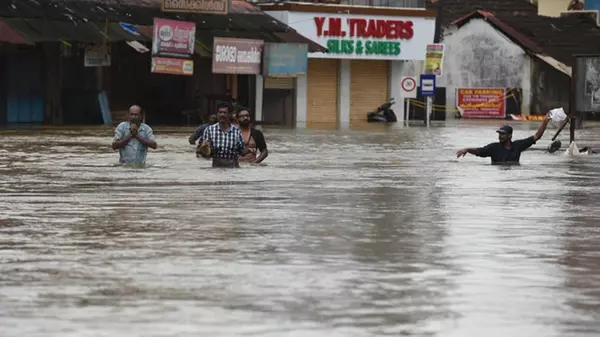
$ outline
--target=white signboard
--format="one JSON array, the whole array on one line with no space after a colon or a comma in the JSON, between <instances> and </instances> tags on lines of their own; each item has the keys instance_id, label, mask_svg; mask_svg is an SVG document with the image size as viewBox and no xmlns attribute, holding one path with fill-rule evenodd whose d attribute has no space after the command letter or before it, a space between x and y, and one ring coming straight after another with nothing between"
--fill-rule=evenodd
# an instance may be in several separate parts
<instances>
[{"instance_id":1,"label":"white signboard","mask_svg":"<svg viewBox=\"0 0 600 337\"><path fill-rule=\"evenodd\" d=\"M433 43L435 31L435 18L425 17L380 16L352 14L315 13L283 11L272 11L267 13L290 26L303 36L327 48L329 53L309 53L309 58L352 59L373 60L425 60L427 45Z\"/></svg>"},{"instance_id":2,"label":"white signboard","mask_svg":"<svg viewBox=\"0 0 600 337\"><path fill-rule=\"evenodd\" d=\"M105 47L101 46L91 46L86 48L84 55L84 67L103 67L111 65L111 59L109 51Z\"/></svg>"},{"instance_id":3,"label":"white signboard","mask_svg":"<svg viewBox=\"0 0 600 337\"><path fill-rule=\"evenodd\" d=\"M410 76L403 76L401 79L401 87L402 97L407 98L416 98L417 96L417 82L416 77Z\"/></svg>"},{"instance_id":4,"label":"white signboard","mask_svg":"<svg viewBox=\"0 0 600 337\"><path fill-rule=\"evenodd\" d=\"M427 92L433 92L435 91L434 80L430 79L423 79L422 82L422 86L421 90Z\"/></svg>"}]
</instances>

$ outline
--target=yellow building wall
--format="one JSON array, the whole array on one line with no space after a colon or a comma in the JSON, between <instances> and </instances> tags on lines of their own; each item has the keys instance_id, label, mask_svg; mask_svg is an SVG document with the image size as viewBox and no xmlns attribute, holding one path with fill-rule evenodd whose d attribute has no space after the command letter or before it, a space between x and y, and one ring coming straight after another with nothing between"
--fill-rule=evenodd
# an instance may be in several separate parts
<instances>
[{"instance_id":1,"label":"yellow building wall","mask_svg":"<svg viewBox=\"0 0 600 337\"><path fill-rule=\"evenodd\" d=\"M538 4L538 15L547 16L558 17L563 12L567 12L567 10L570 0L537 0Z\"/></svg>"}]
</instances>

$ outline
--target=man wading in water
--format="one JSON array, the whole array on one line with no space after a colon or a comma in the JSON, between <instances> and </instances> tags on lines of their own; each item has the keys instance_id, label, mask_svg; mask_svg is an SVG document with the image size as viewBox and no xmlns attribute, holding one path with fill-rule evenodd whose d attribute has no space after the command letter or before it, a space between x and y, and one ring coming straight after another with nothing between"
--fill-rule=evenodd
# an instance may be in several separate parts
<instances>
[{"instance_id":1,"label":"man wading in water","mask_svg":"<svg viewBox=\"0 0 600 337\"><path fill-rule=\"evenodd\" d=\"M203 137L203 148L210 149L212 155L213 160L212 167L239 167L238 157L245 154L249 151L244 146L243 138L240 129L229 122L231 117L228 104L225 109L219 109L217 115L218 123L207 127L204 132ZM203 153L205 156L209 153Z\"/></svg>"},{"instance_id":2,"label":"man wading in water","mask_svg":"<svg viewBox=\"0 0 600 337\"><path fill-rule=\"evenodd\" d=\"M268 156L267 146L262 132L256 129L251 126L250 114L248 110L244 108L239 110L238 115L239 123L245 145L248 149L248 153L240 158L240 162L245 162L258 164L265 160ZM257 158L257 148L260 152Z\"/></svg>"},{"instance_id":3,"label":"man wading in water","mask_svg":"<svg viewBox=\"0 0 600 337\"><path fill-rule=\"evenodd\" d=\"M217 113L210 113L208 116L208 122L201 125L197 128L193 134L189 137L189 141L190 145L196 145L196 141L200 139L200 141L196 149L196 157L200 157L201 153L200 148L201 143L202 145L202 137L204 132L207 127L216 123L217 123ZM218 105L218 110L227 109L227 106L223 104ZM204 154L203 157L208 158Z\"/></svg>"},{"instance_id":4,"label":"man wading in water","mask_svg":"<svg viewBox=\"0 0 600 337\"><path fill-rule=\"evenodd\" d=\"M113 150L119 150L120 156L120 163L140 165L144 165L146 161L148 147L156 150L157 146L152 128L146 124L142 122L142 108L134 104L129 110L129 121L122 122L116 127L114 139L112 145Z\"/></svg>"},{"instance_id":5,"label":"man wading in water","mask_svg":"<svg viewBox=\"0 0 600 337\"><path fill-rule=\"evenodd\" d=\"M457 151L457 158L463 157L468 153L481 157L491 157L492 164L518 164L519 162L521 153L529 148L539 140L543 135L550 120L549 113L545 118L542 124L534 135L524 139L512 141L512 135L513 131L512 127L505 125L496 131L499 135L499 142L489 144L483 147L477 148L467 148Z\"/></svg>"}]
</instances>

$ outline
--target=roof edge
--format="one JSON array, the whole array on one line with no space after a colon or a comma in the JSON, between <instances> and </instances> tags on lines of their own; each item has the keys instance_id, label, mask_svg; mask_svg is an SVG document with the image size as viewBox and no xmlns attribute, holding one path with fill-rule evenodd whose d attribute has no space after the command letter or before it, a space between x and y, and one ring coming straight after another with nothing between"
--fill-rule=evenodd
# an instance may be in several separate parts
<instances>
[{"instance_id":1,"label":"roof edge","mask_svg":"<svg viewBox=\"0 0 600 337\"><path fill-rule=\"evenodd\" d=\"M562 73L570 77L572 77L572 68L550 56L542 54L532 54L542 61L553 68Z\"/></svg>"},{"instance_id":2,"label":"roof edge","mask_svg":"<svg viewBox=\"0 0 600 337\"><path fill-rule=\"evenodd\" d=\"M536 54L544 54L543 49L539 46L534 41L522 34L516 29L506 23L495 16L493 13L481 10L477 10L452 22L453 25L462 26L472 19L478 18L483 19L516 44L525 50L528 50Z\"/></svg>"},{"instance_id":3,"label":"roof edge","mask_svg":"<svg viewBox=\"0 0 600 337\"><path fill-rule=\"evenodd\" d=\"M332 4L309 3L297 2L284 2L282 3L258 3L257 6L264 11L283 11L304 12L346 14L380 15L414 17L437 18L437 12L429 9L409 8L388 7L356 6Z\"/></svg>"}]
</instances>

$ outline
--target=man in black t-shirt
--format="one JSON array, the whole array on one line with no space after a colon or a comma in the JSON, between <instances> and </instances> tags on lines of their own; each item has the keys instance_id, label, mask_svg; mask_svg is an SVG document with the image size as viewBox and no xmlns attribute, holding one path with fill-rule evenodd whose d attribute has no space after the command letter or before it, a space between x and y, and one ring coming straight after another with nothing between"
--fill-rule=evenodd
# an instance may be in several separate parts
<instances>
[{"instance_id":1,"label":"man in black t-shirt","mask_svg":"<svg viewBox=\"0 0 600 337\"><path fill-rule=\"evenodd\" d=\"M529 148L537 142L543 135L550 120L549 114L547 115L535 135L528 137L528 138L512 141L512 135L513 131L512 127L505 125L496 131L499 135L499 142L491 143L483 147L475 148L467 148L457 151L457 158L463 157L468 153L481 157L491 157L491 164L518 164L519 162L521 153Z\"/></svg>"},{"instance_id":2,"label":"man in black t-shirt","mask_svg":"<svg viewBox=\"0 0 600 337\"><path fill-rule=\"evenodd\" d=\"M239 119L239 123L242 134L244 140L244 144L248 150L248 153L240 158L240 162L246 162L256 164L258 164L265 160L269 155L265 139L263 133L252 126L249 109L240 107L237 118Z\"/></svg>"}]
</instances>

